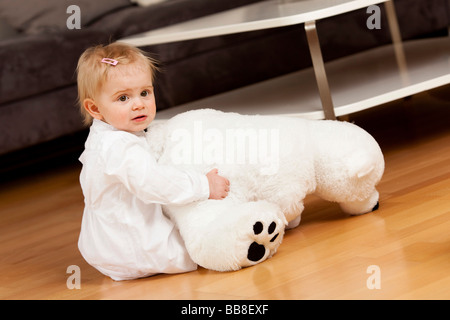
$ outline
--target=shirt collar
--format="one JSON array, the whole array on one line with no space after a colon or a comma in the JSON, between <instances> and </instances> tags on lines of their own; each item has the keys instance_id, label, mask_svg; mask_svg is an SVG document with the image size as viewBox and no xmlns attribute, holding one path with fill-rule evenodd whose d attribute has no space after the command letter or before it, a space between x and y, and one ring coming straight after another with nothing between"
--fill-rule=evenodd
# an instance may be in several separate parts
<instances>
[{"instance_id":1,"label":"shirt collar","mask_svg":"<svg viewBox=\"0 0 450 320\"><path fill-rule=\"evenodd\" d=\"M100 131L121 131L113 126L101 120L95 119L93 119L92 127ZM133 134L137 136L144 136L145 134L144 130L139 132L129 132L127 133Z\"/></svg>"}]
</instances>

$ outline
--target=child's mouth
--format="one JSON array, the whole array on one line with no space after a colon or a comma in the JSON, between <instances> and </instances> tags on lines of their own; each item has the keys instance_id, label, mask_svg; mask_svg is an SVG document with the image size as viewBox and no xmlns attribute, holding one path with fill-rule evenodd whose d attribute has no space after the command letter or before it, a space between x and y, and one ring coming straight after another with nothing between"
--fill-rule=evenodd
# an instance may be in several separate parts
<instances>
[{"instance_id":1,"label":"child's mouth","mask_svg":"<svg viewBox=\"0 0 450 320\"><path fill-rule=\"evenodd\" d=\"M144 115L139 115L141 116L138 116L132 119L134 121L141 122L139 121L143 121L148 117Z\"/></svg>"}]
</instances>

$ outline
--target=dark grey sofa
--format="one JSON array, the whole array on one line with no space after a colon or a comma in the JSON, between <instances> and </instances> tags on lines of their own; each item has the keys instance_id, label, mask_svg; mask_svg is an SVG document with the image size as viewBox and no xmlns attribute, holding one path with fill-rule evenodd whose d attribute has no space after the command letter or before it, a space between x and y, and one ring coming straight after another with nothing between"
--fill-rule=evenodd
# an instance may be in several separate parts
<instances>
[{"instance_id":1,"label":"dark grey sofa","mask_svg":"<svg viewBox=\"0 0 450 320\"><path fill-rule=\"evenodd\" d=\"M0 0L0 155L84 130L75 100L77 96L75 69L79 55L89 46L113 41L130 35L262 0L169 0L147 7L139 7L126 0ZM163 71L157 76L156 93L158 110L166 108L307 67L311 64L302 25L275 29L146 47L160 63ZM318 27L325 60L329 60L384 44L390 41L387 24L384 18L381 30L370 30L366 28L367 13L363 9L343 15L320 21ZM404 39L427 36L446 32L450 19L450 0L395 0L396 7L402 33ZM71 4L78 4L81 9L82 25L81 29L68 30L65 24L68 15L64 10ZM2 10L11 4L17 12L26 12L31 3L35 7L46 6L40 13L14 20L12 11ZM53 23L48 15L52 1L60 3L51 10L58 10Z\"/></svg>"}]
</instances>

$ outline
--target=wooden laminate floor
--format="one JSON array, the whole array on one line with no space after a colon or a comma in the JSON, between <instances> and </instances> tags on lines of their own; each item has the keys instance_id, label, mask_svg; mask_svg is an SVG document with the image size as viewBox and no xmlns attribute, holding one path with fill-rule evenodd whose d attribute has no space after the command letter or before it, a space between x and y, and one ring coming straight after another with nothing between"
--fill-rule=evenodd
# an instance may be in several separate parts
<instances>
[{"instance_id":1,"label":"wooden laminate floor","mask_svg":"<svg viewBox=\"0 0 450 320\"><path fill-rule=\"evenodd\" d=\"M380 209L374 213L353 217L343 214L337 205L311 196L306 199L301 226L287 232L282 244L274 257L258 265L235 272L221 273L200 268L194 272L176 275L159 275L143 279L123 282L115 282L104 276L84 262L77 248L77 241L83 207L83 199L78 180L80 166L75 162L0 183L0 299L278 299L450 299L450 96L448 87L353 115L350 119L373 134L385 153L386 171L379 188L381 196ZM77 265L81 271L81 289L67 288L67 267Z\"/></svg>"}]
</instances>

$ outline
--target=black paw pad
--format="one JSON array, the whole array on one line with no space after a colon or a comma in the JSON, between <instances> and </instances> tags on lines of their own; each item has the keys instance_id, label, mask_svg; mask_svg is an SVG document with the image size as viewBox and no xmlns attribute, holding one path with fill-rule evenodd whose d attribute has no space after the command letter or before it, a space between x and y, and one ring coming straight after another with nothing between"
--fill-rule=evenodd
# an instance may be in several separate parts
<instances>
[{"instance_id":1,"label":"black paw pad","mask_svg":"<svg viewBox=\"0 0 450 320\"><path fill-rule=\"evenodd\" d=\"M379 208L379 202L377 202L377 204L373 207L372 212L378 210Z\"/></svg>"},{"instance_id":2,"label":"black paw pad","mask_svg":"<svg viewBox=\"0 0 450 320\"><path fill-rule=\"evenodd\" d=\"M254 242L249 246L247 258L251 261L252 261L256 262L260 260L265 256L266 250L265 246L256 242ZM258 221L253 226L253 231L255 235L261 234L264 230L264 226L263 223ZM275 231L276 227L277 226L275 222L272 222L269 226L267 230L268 235L270 235ZM278 236L280 234L276 233L270 240L270 242L274 242Z\"/></svg>"},{"instance_id":3,"label":"black paw pad","mask_svg":"<svg viewBox=\"0 0 450 320\"><path fill-rule=\"evenodd\" d=\"M276 238L277 238L279 234L277 233L270 241L270 242L274 242Z\"/></svg>"},{"instance_id":4,"label":"black paw pad","mask_svg":"<svg viewBox=\"0 0 450 320\"><path fill-rule=\"evenodd\" d=\"M263 246L265 245L261 245L255 242L253 242L250 246L248 252L247 258L251 261L255 261L254 262L258 261L264 257L266 250L267 249Z\"/></svg>"},{"instance_id":5,"label":"black paw pad","mask_svg":"<svg viewBox=\"0 0 450 320\"><path fill-rule=\"evenodd\" d=\"M263 224L259 221L255 223L253 227L254 233L255 235L260 234L263 230Z\"/></svg>"},{"instance_id":6,"label":"black paw pad","mask_svg":"<svg viewBox=\"0 0 450 320\"><path fill-rule=\"evenodd\" d=\"M274 222L272 222L269 227L268 229L268 233L271 234L273 233L276 227L276 223Z\"/></svg>"}]
</instances>

